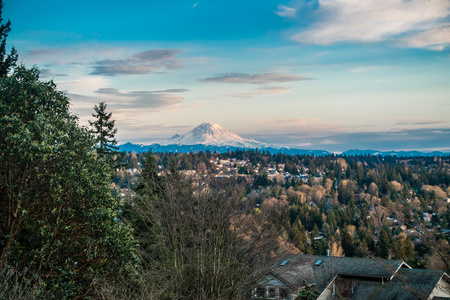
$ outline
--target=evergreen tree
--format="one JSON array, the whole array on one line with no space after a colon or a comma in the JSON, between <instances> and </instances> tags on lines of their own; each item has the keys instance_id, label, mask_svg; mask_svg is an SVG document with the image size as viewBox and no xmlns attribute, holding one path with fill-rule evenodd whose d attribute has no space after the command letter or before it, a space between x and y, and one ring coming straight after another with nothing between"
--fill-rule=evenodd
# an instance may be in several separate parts
<instances>
[{"instance_id":1,"label":"evergreen tree","mask_svg":"<svg viewBox=\"0 0 450 300\"><path fill-rule=\"evenodd\" d=\"M311 286L306 283L304 279L303 282L303 284L304 288L300 290L300 291L295 299L296 300L312 300L317 299L320 295L319 291L316 290Z\"/></svg>"},{"instance_id":2,"label":"evergreen tree","mask_svg":"<svg viewBox=\"0 0 450 300\"><path fill-rule=\"evenodd\" d=\"M10 27L11 23L9 19L6 23L7 24L3 24L2 12L3 6L3 2L4 1L0 0L0 77L5 77L8 73L16 64L18 57L17 51L12 46L11 52L7 55L6 44L6 40L11 29Z\"/></svg>"},{"instance_id":3,"label":"evergreen tree","mask_svg":"<svg viewBox=\"0 0 450 300\"><path fill-rule=\"evenodd\" d=\"M112 119L112 113L106 113L107 104L105 102L101 102L97 105L95 105L94 109L96 113L91 114L95 119L95 121L89 121L90 126L92 126L92 132L96 138L97 144L97 152L101 157L105 158L110 165L112 169L120 168L125 166L128 164L121 163L125 156L125 153L118 151L117 141L114 135L117 133L117 129L115 126L115 120Z\"/></svg>"},{"instance_id":4,"label":"evergreen tree","mask_svg":"<svg viewBox=\"0 0 450 300\"><path fill-rule=\"evenodd\" d=\"M380 239L378 245L378 253L379 257L387 259L388 257L389 259L389 253L391 246L391 245L388 233L384 230L382 230L380 235Z\"/></svg>"},{"instance_id":5,"label":"evergreen tree","mask_svg":"<svg viewBox=\"0 0 450 300\"><path fill-rule=\"evenodd\" d=\"M317 224L314 224L314 227L310 235L311 243L311 247L315 255L323 255L326 250L326 247L325 240L319 236L319 230Z\"/></svg>"},{"instance_id":6,"label":"evergreen tree","mask_svg":"<svg viewBox=\"0 0 450 300\"><path fill-rule=\"evenodd\" d=\"M106 110L107 104L104 102L100 102L98 106L96 104L94 108L96 114L94 113L91 115L97 119L94 121L89 121L89 123L93 128L93 132L96 137L98 143L98 147L97 152L103 156L107 156L111 154L115 154L116 150L119 148L116 146L117 142L115 138L115 134L117 133L117 129L115 126L115 120L111 119L113 113L107 113Z\"/></svg>"},{"instance_id":7,"label":"evergreen tree","mask_svg":"<svg viewBox=\"0 0 450 300\"><path fill-rule=\"evenodd\" d=\"M307 253L309 249L308 248L307 240L306 235L306 231L300 220L301 219L297 219L290 232L290 238L291 240L298 249L304 253Z\"/></svg>"},{"instance_id":8,"label":"evergreen tree","mask_svg":"<svg viewBox=\"0 0 450 300\"><path fill-rule=\"evenodd\" d=\"M344 234L342 240L342 245L344 252L346 256L350 257L354 256L355 247L355 243L352 235L350 231L347 230Z\"/></svg>"},{"instance_id":9,"label":"evergreen tree","mask_svg":"<svg viewBox=\"0 0 450 300\"><path fill-rule=\"evenodd\" d=\"M446 216L445 214L442 218L441 226L443 229L447 229L448 227L448 221Z\"/></svg>"}]
</instances>

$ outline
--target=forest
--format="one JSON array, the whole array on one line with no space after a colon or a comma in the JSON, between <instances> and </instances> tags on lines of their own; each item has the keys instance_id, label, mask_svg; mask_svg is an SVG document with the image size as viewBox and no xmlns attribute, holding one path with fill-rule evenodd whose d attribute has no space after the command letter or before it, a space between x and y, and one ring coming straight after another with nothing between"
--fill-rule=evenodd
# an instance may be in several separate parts
<instances>
[{"instance_id":1,"label":"forest","mask_svg":"<svg viewBox=\"0 0 450 300\"><path fill-rule=\"evenodd\" d=\"M160 170L166 169L170 161L175 162L178 168L198 180L207 174L223 181L232 181L245 190L245 200L256 212L266 215L286 250L309 254L326 255L329 249L329 255L366 257L370 256L405 260L410 265L417 268L435 268L448 270L448 203L450 195L450 157L338 156L334 155L317 157L306 155L272 154L255 150L244 150L226 153L153 153ZM114 179L116 191L129 191L121 194L126 198L134 188L134 181L139 178L139 173L123 170ZM138 170L145 153L128 153L127 160Z\"/></svg>"}]
</instances>

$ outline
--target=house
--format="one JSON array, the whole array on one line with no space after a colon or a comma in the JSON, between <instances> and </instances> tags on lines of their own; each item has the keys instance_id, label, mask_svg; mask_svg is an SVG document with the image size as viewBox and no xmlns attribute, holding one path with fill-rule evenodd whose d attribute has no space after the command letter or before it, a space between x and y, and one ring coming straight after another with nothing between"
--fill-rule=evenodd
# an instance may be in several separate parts
<instances>
[{"instance_id":1,"label":"house","mask_svg":"<svg viewBox=\"0 0 450 300\"><path fill-rule=\"evenodd\" d=\"M306 255L287 255L277 258L265 274L264 278L253 291L252 298L257 299L266 299L289 300L295 299L298 294L303 289L314 289L318 300L330 299L394 299L398 300L417 299L450 299L450 278L444 271L419 270L413 269L401 260L396 260Z\"/></svg>"},{"instance_id":2,"label":"house","mask_svg":"<svg viewBox=\"0 0 450 300\"><path fill-rule=\"evenodd\" d=\"M423 218L424 222L430 222L431 220L432 214L428 213L423 212L425 213L423 213Z\"/></svg>"}]
</instances>

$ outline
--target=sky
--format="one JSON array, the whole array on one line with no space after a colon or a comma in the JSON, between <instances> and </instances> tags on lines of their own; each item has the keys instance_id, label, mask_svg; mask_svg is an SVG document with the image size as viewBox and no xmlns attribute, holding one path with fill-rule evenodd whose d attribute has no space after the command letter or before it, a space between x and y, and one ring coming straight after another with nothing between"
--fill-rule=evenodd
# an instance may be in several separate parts
<instances>
[{"instance_id":1,"label":"sky","mask_svg":"<svg viewBox=\"0 0 450 300\"><path fill-rule=\"evenodd\" d=\"M42 80L53 80L70 99L72 112L78 116L82 125L88 125L95 104L105 100L116 121L118 142L148 143L164 141L177 133L182 135L203 122L214 122L245 138L251 138L262 142L307 149L318 149L338 152L350 149L450 151L450 0L444 0L226 0L197 0L65 1L5 0L2 17L12 22L8 43L18 50L20 63L40 68Z\"/></svg>"}]
</instances>

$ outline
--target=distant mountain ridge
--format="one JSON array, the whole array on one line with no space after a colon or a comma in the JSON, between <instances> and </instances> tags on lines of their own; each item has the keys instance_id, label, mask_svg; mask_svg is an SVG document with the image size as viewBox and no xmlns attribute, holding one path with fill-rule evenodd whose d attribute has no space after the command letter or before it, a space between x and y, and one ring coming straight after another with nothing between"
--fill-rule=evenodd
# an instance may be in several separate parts
<instances>
[{"instance_id":1,"label":"distant mountain ridge","mask_svg":"<svg viewBox=\"0 0 450 300\"><path fill-rule=\"evenodd\" d=\"M231 151L246 149L257 149L261 151L266 151L273 154L278 153L283 153L293 155L299 154L313 155L317 156L332 155L330 152L323 150L310 150L287 147L282 147L271 144L262 143L252 139L245 139L234 133L227 130L218 124L205 122L201 124L190 131L182 135L176 134L170 139L162 143L156 143L149 145L126 143L119 146L119 150L127 152L146 152L150 151L157 152L180 152L184 153L204 151L216 151L220 153ZM417 156L441 156L450 154L438 151L431 152L409 151L388 151L366 150L351 149L339 154L348 156L367 155L396 156L412 157Z\"/></svg>"},{"instance_id":2,"label":"distant mountain ridge","mask_svg":"<svg viewBox=\"0 0 450 300\"><path fill-rule=\"evenodd\" d=\"M247 148L243 147L223 146L205 145L201 144L193 145L180 145L178 144L164 145L156 143L150 145L136 144L130 143L126 143L119 146L120 151L130 152L135 151L135 153L152 151L153 152L174 152L187 153L203 151L211 151L211 152L215 151L219 153L224 153L229 151L244 150L256 149L260 151L264 151L268 152L272 154L279 153L284 153L292 155L300 154L301 155L313 155L318 156L331 155L332 153L322 150L312 150L289 148L275 148L271 147L263 148Z\"/></svg>"},{"instance_id":3,"label":"distant mountain ridge","mask_svg":"<svg viewBox=\"0 0 450 300\"><path fill-rule=\"evenodd\" d=\"M367 150L351 149L342 153L341 155L353 156L362 155L372 155L391 156L406 157L429 156L442 156L449 155L450 153L441 152L441 151L426 152L422 152L417 150L403 151L393 151L395 150L387 151Z\"/></svg>"},{"instance_id":4,"label":"distant mountain ridge","mask_svg":"<svg viewBox=\"0 0 450 300\"><path fill-rule=\"evenodd\" d=\"M220 153L224 153L229 151L257 149L260 151L265 151L271 153L271 154L282 153L293 155L299 154L300 155L312 155L319 156L332 155L334 154L324 150L312 150L292 148L274 148L270 147L266 148L248 148L225 146L211 146L199 144L195 145L179 145L175 144L169 145L153 144L149 145L126 143L125 144L119 145L120 151L130 152L135 151L135 153L152 151L153 152L174 152L187 153L203 151L215 151ZM445 156L450 155L450 153L448 153L437 151L431 152L409 151L387 151L365 150L352 149L338 154L336 155L343 156L375 155L386 156L411 157L426 156Z\"/></svg>"}]
</instances>

